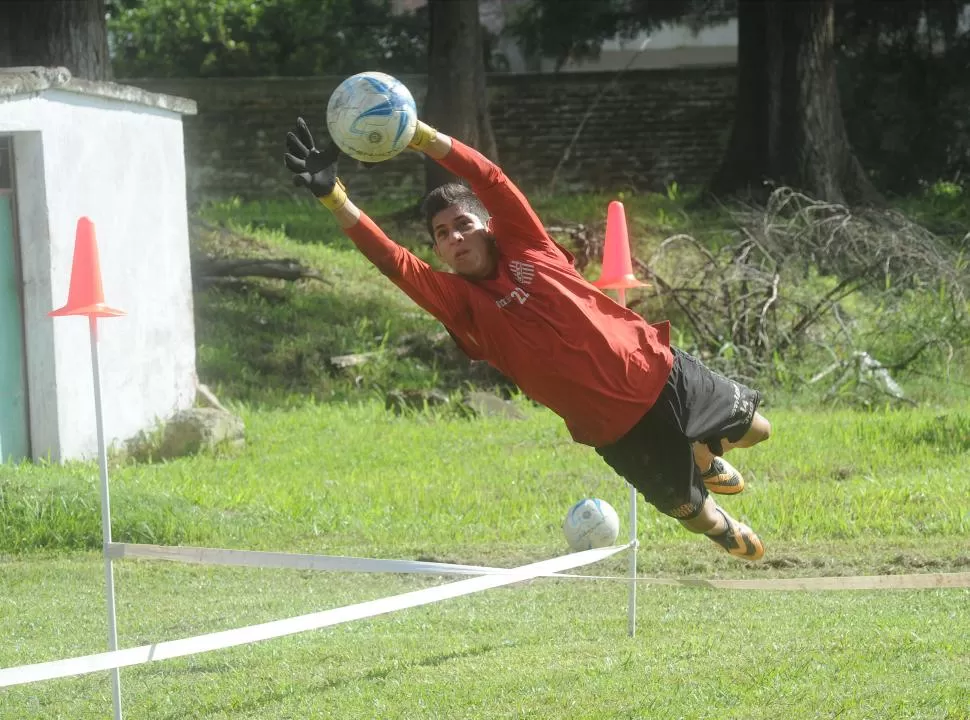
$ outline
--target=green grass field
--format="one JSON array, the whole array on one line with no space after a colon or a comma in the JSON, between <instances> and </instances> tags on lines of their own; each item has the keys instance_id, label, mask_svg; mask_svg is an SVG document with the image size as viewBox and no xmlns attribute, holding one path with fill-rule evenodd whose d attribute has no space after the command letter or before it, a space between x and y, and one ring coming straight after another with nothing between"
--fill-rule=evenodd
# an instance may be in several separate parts
<instances>
[{"instance_id":1,"label":"green grass field","mask_svg":"<svg viewBox=\"0 0 970 720\"><path fill-rule=\"evenodd\" d=\"M970 590L786 592L640 586L637 637L627 637L627 583L615 580L538 580L340 626L121 671L128 718L917 718L970 719ZM387 338L434 328L322 224L319 244L300 216L286 231L260 229L261 253L283 252L312 264L340 286L261 283L253 293L207 292L197 297L201 374L247 423L247 447L152 465L115 459L111 469L114 540L121 541L514 566L566 553L560 525L567 507L586 494L605 498L619 510L626 537L627 488L589 449L572 444L557 417L520 399L524 420L468 419L430 412L401 417L386 412L379 391L389 385L434 383L436 368L378 362L355 381L320 370L327 354L379 349ZM797 406L783 395L766 406L774 436L761 446L729 456L749 481L745 492L722 503L759 531L767 547L766 561L748 566L640 502L638 572L648 577L759 578L970 571L970 404L957 384L925 393L918 408L868 411ZM100 652L107 648L97 467L86 464L0 466L0 668ZM448 582L450 578L206 567L126 560L115 564L120 646L131 647L311 613ZM0 689L0 719L108 718L112 716L108 673ZM628 556L624 553L581 572L623 576ZM274 218L279 209L246 207L224 210Z\"/></svg>"}]
</instances>

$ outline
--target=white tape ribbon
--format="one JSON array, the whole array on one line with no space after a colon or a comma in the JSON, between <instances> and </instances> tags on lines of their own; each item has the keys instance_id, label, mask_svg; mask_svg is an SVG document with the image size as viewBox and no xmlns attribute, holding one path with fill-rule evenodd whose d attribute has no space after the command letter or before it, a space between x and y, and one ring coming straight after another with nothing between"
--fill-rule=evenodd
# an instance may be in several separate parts
<instances>
[{"instance_id":1,"label":"white tape ribbon","mask_svg":"<svg viewBox=\"0 0 970 720\"><path fill-rule=\"evenodd\" d=\"M531 579L597 562L626 549L629 544L585 551L502 571L502 573L467 579L435 587L307 615L173 641L169 641L128 649L0 670L0 687L66 677L191 655L260 641L349 622L478 592Z\"/></svg>"},{"instance_id":2,"label":"white tape ribbon","mask_svg":"<svg viewBox=\"0 0 970 720\"><path fill-rule=\"evenodd\" d=\"M115 543L107 543L105 547L105 554L112 559L137 558L202 564L304 570L385 573L421 573L467 575L507 574L507 569L478 566L419 561L296 554L277 552L257 551Z\"/></svg>"}]
</instances>

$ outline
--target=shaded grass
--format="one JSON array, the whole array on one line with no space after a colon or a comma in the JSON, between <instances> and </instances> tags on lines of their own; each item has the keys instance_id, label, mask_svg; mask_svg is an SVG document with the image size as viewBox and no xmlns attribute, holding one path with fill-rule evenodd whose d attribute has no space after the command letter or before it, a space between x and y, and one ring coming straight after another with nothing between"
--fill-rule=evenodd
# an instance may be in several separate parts
<instances>
[{"instance_id":1,"label":"shaded grass","mask_svg":"<svg viewBox=\"0 0 970 720\"><path fill-rule=\"evenodd\" d=\"M243 397L253 404L285 404L292 395L309 396L324 400L360 397L361 391L380 391L389 387L432 387L438 379L437 369L412 360L388 359L345 371L331 365L331 357L351 354L380 352L395 346L411 335L431 335L439 329L433 320L400 308L394 298L371 298L350 280L339 293L280 288L278 301L268 301L256 292L248 293L209 291L196 301L197 330L204 339L198 344L198 367L219 394L229 397Z\"/></svg>"},{"instance_id":2,"label":"shaded grass","mask_svg":"<svg viewBox=\"0 0 970 720\"><path fill-rule=\"evenodd\" d=\"M296 282L254 280L237 289L213 288L195 295L195 318L198 341L197 371L220 394L256 405L286 405L307 396L323 400L343 399L382 392L392 387L433 387L439 380L439 369L413 359L385 358L345 372L330 364L333 356L377 352L396 346L410 336L429 336L441 330L439 323L422 311L360 255L327 214L321 207L279 202L237 206L233 202L207 208L205 218L225 222L233 234L205 233L197 239L198 250L214 258L227 256L292 258L319 271L324 281L308 280ZM312 227L314 241L297 240L280 230L295 223L308 238Z\"/></svg>"},{"instance_id":3,"label":"shaded grass","mask_svg":"<svg viewBox=\"0 0 970 720\"><path fill-rule=\"evenodd\" d=\"M318 270L327 282L250 281L242 290L210 290L196 295L199 374L222 393L248 403L286 406L297 395L311 395L321 400L357 398L363 393L382 395L389 389L443 387L447 392L462 386L463 378L452 364L436 365L413 358L398 359L385 352L416 336L428 337L443 329L365 260L322 208L310 202L274 201L242 204L232 201L203 208L202 217L226 225L238 235L206 234L198 240L198 250L217 256L293 257ZM694 206L691 192L623 196L633 251L645 257L665 238L680 232L691 233L712 249L735 238L738 229L725 208ZM970 366L965 348L932 347L912 366L893 373L912 401L934 403L970 400ZM752 383L773 395L773 402L793 406L807 401L815 406L839 373L815 386L806 382L832 361L830 355L818 349L775 359L770 369ZM600 194L569 197L536 195L532 203L547 224L583 223L601 236L608 203L619 196ZM386 227L388 234L437 267L420 219L401 218L401 205L377 201L365 208ZM666 315L662 303L648 288L628 292L627 301L653 321ZM897 324L935 316L935 299L930 292L923 297L915 295ZM351 371L334 371L328 360L335 355L375 352L378 359ZM883 361L897 360L892 338L879 336L868 349ZM687 349L693 346L689 323L674 321L674 342ZM881 311L861 296L845 300L860 318ZM825 290L823 281L805 284L808 305ZM852 403L852 388L834 397L834 403ZM601 270L595 260L583 272L593 280ZM922 217L931 217L935 206L924 200ZM708 358L715 368L720 359ZM556 236L569 246L567 236Z\"/></svg>"}]
</instances>

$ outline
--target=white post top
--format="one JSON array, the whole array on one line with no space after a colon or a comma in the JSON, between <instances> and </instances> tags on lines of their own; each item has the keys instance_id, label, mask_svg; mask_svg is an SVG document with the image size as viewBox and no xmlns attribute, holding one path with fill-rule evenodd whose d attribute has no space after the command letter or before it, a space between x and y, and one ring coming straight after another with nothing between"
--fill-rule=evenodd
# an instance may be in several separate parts
<instances>
[{"instance_id":1,"label":"white post top","mask_svg":"<svg viewBox=\"0 0 970 720\"><path fill-rule=\"evenodd\" d=\"M0 67L0 103L19 96L36 94L46 90L58 90L80 94L100 97L162 109L186 115L193 115L197 113L197 103L193 100L165 94L149 92L140 88L106 81L94 81L73 77L68 69L63 67L52 67L33 66L29 67Z\"/></svg>"}]
</instances>

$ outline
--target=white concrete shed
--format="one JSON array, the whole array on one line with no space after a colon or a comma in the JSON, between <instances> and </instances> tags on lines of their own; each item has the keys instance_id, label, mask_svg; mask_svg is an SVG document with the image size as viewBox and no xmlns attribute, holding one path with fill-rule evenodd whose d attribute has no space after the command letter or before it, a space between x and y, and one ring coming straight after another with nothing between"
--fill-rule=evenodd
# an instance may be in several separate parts
<instances>
[{"instance_id":1,"label":"white concrete shed","mask_svg":"<svg viewBox=\"0 0 970 720\"><path fill-rule=\"evenodd\" d=\"M28 459L60 461L96 457L97 445L88 320L84 317L50 318L48 312L64 305L69 288L77 222L84 215L95 225L106 304L127 311L128 316L99 320L105 436L108 444L130 437L194 403L197 385L182 116L196 113L195 102L117 84L74 79L64 68L0 68L0 461Z\"/></svg>"}]
</instances>

